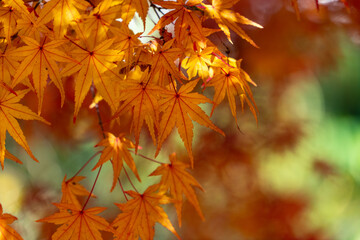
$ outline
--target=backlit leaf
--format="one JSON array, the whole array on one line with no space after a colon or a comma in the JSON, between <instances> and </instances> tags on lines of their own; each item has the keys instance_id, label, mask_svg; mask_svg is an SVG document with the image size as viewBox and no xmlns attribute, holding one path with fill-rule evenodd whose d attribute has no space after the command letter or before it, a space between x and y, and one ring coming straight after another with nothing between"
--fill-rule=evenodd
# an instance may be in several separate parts
<instances>
[{"instance_id":1,"label":"backlit leaf","mask_svg":"<svg viewBox=\"0 0 360 240\"><path fill-rule=\"evenodd\" d=\"M113 230L105 219L97 215L105 210L107 208L100 207L96 207L85 210L70 204L60 204L54 203L55 206L59 208L60 212L36 221L39 222L47 222L56 224L61 225L57 230L52 236L52 240L102 240L100 231L106 231L113 232Z\"/></svg>"}]
</instances>

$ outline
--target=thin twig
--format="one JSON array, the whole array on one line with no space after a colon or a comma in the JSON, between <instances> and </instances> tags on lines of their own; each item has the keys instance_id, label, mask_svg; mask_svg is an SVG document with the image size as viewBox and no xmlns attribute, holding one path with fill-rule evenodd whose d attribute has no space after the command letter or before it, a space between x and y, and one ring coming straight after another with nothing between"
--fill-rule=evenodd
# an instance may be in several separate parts
<instances>
[{"instance_id":1,"label":"thin twig","mask_svg":"<svg viewBox=\"0 0 360 240\"><path fill-rule=\"evenodd\" d=\"M82 210L83 212L87 204L88 203L91 196L93 192L94 188L96 184L100 173L102 168L102 164L99 169L93 185L89 195L84 205L83 206Z\"/></svg>"},{"instance_id":2,"label":"thin twig","mask_svg":"<svg viewBox=\"0 0 360 240\"><path fill-rule=\"evenodd\" d=\"M64 36L64 37L76 46L84 51L89 52L88 50L82 47L78 44L76 43L68 37L65 35Z\"/></svg>"},{"instance_id":3,"label":"thin twig","mask_svg":"<svg viewBox=\"0 0 360 240\"><path fill-rule=\"evenodd\" d=\"M88 160L75 174L75 175L68 180L66 181L69 182L74 178L88 165L96 156L102 152L103 151L99 151L97 152L89 159Z\"/></svg>"},{"instance_id":4,"label":"thin twig","mask_svg":"<svg viewBox=\"0 0 360 240\"><path fill-rule=\"evenodd\" d=\"M138 193L139 193L132 182L124 166L123 168L125 173L128 179L134 190Z\"/></svg>"},{"instance_id":5,"label":"thin twig","mask_svg":"<svg viewBox=\"0 0 360 240\"><path fill-rule=\"evenodd\" d=\"M155 10L157 10L162 13L160 9L151 2L150 5L150 7L152 7L154 11L158 18L159 20L161 18L157 11Z\"/></svg>"},{"instance_id":6,"label":"thin twig","mask_svg":"<svg viewBox=\"0 0 360 240\"><path fill-rule=\"evenodd\" d=\"M128 199L123 188L120 178L118 178L118 181L124 196L126 200L127 202L128 200Z\"/></svg>"},{"instance_id":7,"label":"thin twig","mask_svg":"<svg viewBox=\"0 0 360 240\"><path fill-rule=\"evenodd\" d=\"M154 159L148 157L144 155L137 153L137 154L133 152L135 151L130 150L128 150L136 155L148 160L162 165L162 164L166 164L164 163L163 163Z\"/></svg>"},{"instance_id":8,"label":"thin twig","mask_svg":"<svg viewBox=\"0 0 360 240\"><path fill-rule=\"evenodd\" d=\"M84 205L83 206L82 211L84 210L91 196L98 179L100 173L102 168L102 164L99 169L93 185L89 195ZM98 122L102 131L103 136L104 140L106 137L105 135L103 126L99 109L97 104L94 106L96 107L97 115L99 122ZM91 90L93 99L95 99L95 95L94 84L93 82L92 85Z\"/></svg>"},{"instance_id":9,"label":"thin twig","mask_svg":"<svg viewBox=\"0 0 360 240\"><path fill-rule=\"evenodd\" d=\"M106 137L103 125L102 119L100 113L99 107L97 103L95 103L95 107L98 119L98 123L101 129L104 140ZM92 88L90 88L93 100L95 99L95 89L93 81L91 87Z\"/></svg>"}]
</instances>

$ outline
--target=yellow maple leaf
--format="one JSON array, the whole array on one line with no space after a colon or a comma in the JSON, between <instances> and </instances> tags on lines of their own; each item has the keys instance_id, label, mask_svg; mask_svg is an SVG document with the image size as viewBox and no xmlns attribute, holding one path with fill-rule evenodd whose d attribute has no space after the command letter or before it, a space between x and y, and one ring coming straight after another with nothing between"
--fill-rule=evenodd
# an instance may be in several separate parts
<instances>
[{"instance_id":1,"label":"yellow maple leaf","mask_svg":"<svg viewBox=\"0 0 360 240\"><path fill-rule=\"evenodd\" d=\"M211 65L212 59L214 57L212 54L215 49L214 47L200 47L198 44L196 51L194 50L189 53L189 58L185 58L182 62L182 67L186 69L187 69L187 73L189 77L189 79L192 79L198 76L203 80L206 81L209 77L209 65Z\"/></svg>"},{"instance_id":2,"label":"yellow maple leaf","mask_svg":"<svg viewBox=\"0 0 360 240\"><path fill-rule=\"evenodd\" d=\"M66 32L68 25L74 20L80 18L80 14L78 9L85 11L90 5L87 1L83 0L52 0L47 2L46 2L36 22L37 25L41 25L49 22L53 19L54 31L56 37L62 39Z\"/></svg>"}]
</instances>

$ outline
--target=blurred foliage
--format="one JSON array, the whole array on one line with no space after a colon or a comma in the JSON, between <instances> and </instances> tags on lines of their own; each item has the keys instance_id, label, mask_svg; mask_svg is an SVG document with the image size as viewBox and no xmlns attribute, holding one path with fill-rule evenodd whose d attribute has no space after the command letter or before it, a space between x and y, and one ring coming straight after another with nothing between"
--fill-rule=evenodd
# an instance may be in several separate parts
<instances>
[{"instance_id":1,"label":"blurred foliage","mask_svg":"<svg viewBox=\"0 0 360 240\"><path fill-rule=\"evenodd\" d=\"M192 173L205 189L205 193L198 191L199 201L206 219L202 221L188 201L183 208L183 227L176 230L183 239L305 240L360 240L360 105L358 100L360 92L360 45L359 1L348 1L347 9L340 1L320 1L320 11L316 10L315 0L298 1L302 20L298 21L289 1L275 0L242 0L235 7L242 14L264 26L263 30L246 29L260 48L255 49L235 38L233 46L227 43L223 34L214 34L213 40L224 51L235 57L244 58L243 67L259 86L253 91L259 110L259 122L257 126L249 111L239 116L239 132L226 103L221 104L215 111L213 121L224 130L226 137L202 128L196 128L194 148L195 165ZM58 114L71 116L72 108L66 103L61 111L52 105L44 103L44 118L54 123L52 128L35 123L24 123L25 131L35 133L30 141L33 149L43 160L40 165L32 161L24 161L24 167L15 166L11 162L7 164L7 172L0 172L0 203L20 219L15 225L31 239L47 239L55 226L48 224L41 229L32 219L39 219L56 208L50 204L58 201L59 184L65 175L72 176L94 152L93 147L99 138L95 109L86 116L81 116L75 129L70 118L67 123L56 121L63 118ZM100 196L95 204L115 209L112 203L124 198L119 188L110 194L109 187L112 177L111 166L105 166L102 179L96 187L95 194ZM157 159L165 163L169 154L174 151L183 152L178 157L188 161L178 136L174 135ZM135 156L140 176L148 176L158 165ZM150 157L155 149L146 133L141 142L145 143L139 152ZM171 234L159 229L155 239L175 239ZM149 184L135 185L143 191L159 177L143 178ZM175 209L168 208L169 217L176 223ZM104 213L112 220L117 214L109 210ZM94 174L85 181L85 186L91 187ZM51 97L57 90L52 85L47 93ZM131 189L130 183L124 178L124 189ZM48 133L61 128L52 139ZM35 98L29 94L26 101L31 101ZM86 105L90 105L91 99L85 99ZM22 158L28 158L21 150ZM107 106L100 104L100 109Z\"/></svg>"}]
</instances>

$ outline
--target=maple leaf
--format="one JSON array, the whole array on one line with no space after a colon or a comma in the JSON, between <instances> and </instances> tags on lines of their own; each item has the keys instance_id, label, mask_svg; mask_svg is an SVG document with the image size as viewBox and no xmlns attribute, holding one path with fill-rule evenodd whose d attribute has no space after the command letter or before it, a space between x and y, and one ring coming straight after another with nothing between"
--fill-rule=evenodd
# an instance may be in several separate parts
<instances>
[{"instance_id":1,"label":"maple leaf","mask_svg":"<svg viewBox=\"0 0 360 240\"><path fill-rule=\"evenodd\" d=\"M132 142L124 137L124 134L120 134L119 137L115 137L112 133L106 133L107 138L102 140L95 146L104 146L105 148L102 153L98 162L93 169L94 170L112 158L113 173L114 171L113 182L111 190L112 192L116 184L118 178L123 167L123 159L127 165L128 165L135 175L139 181L141 181L137 171L136 166L132 157L128 149L129 148L133 148L135 147Z\"/></svg>"},{"instance_id":2,"label":"maple leaf","mask_svg":"<svg viewBox=\"0 0 360 240\"><path fill-rule=\"evenodd\" d=\"M159 128L159 106L158 102L159 96L163 91L162 88L152 84L146 84L146 82L148 71L142 72L138 66L135 70L129 73L129 76L126 81L122 82L124 89L121 94L119 100L124 101L113 117L113 119L128 111L129 109L133 111L133 118L132 129L134 129L135 141L135 153L137 153L138 146L139 142L140 133L144 122L145 121L148 127L154 143L156 146L156 140L154 128L154 124L158 130Z\"/></svg>"},{"instance_id":3,"label":"maple leaf","mask_svg":"<svg viewBox=\"0 0 360 240\"><path fill-rule=\"evenodd\" d=\"M60 212L36 221L37 222L46 222L53 223L58 225L62 225L57 230L52 236L52 240L102 240L100 230L105 231L114 232L114 231L107 221L103 218L96 215L104 211L107 208L101 207L96 207L85 210L74 205L68 204L64 204L52 203L59 208Z\"/></svg>"},{"instance_id":4,"label":"maple leaf","mask_svg":"<svg viewBox=\"0 0 360 240\"><path fill-rule=\"evenodd\" d=\"M84 18L84 23L86 26L85 31L88 31L92 33L94 41L92 46L96 46L98 42L102 41L103 40L107 37L107 33L109 28L111 24L115 19L122 6L122 5L119 4L114 6L112 5L114 4L112 0L104 0L95 8L93 10L90 14L90 15Z\"/></svg>"},{"instance_id":5,"label":"maple leaf","mask_svg":"<svg viewBox=\"0 0 360 240\"><path fill-rule=\"evenodd\" d=\"M119 27L111 27L110 25L110 30L114 35L116 37L114 42L115 48L119 50L120 51L124 52L124 60L128 65L129 67L132 62L134 57L134 53L137 47L141 46L141 43L138 38L139 38L142 33L133 34L133 33L128 27L121 24L121 26Z\"/></svg>"},{"instance_id":6,"label":"maple leaf","mask_svg":"<svg viewBox=\"0 0 360 240\"><path fill-rule=\"evenodd\" d=\"M189 93L194 89L198 82L198 80L194 80L184 85L177 91L167 91L162 94L163 99L159 101L160 109L163 113L160 124L159 136L156 157L161 149L161 145L170 133L175 125L178 129L180 136L184 143L191 161L193 167L192 141L193 137L193 126L192 119L200 124L212 129L223 135L224 135L224 132L213 124L209 118L198 105L202 103L210 103L211 101L204 96L197 93Z\"/></svg>"},{"instance_id":7,"label":"maple leaf","mask_svg":"<svg viewBox=\"0 0 360 240\"><path fill-rule=\"evenodd\" d=\"M16 86L22 80L32 72L32 76L34 85L38 99L38 113L40 116L43 100L45 87L47 83L48 75L60 92L61 98L61 106L64 104L65 94L58 66L56 62L75 62L76 65L78 62L68 56L57 48L66 42L66 40L56 40L46 43L45 42L46 38L42 41L37 41L31 38L23 36L22 40L28 45L23 47L18 48L13 54L25 57L17 70L13 80L12 86Z\"/></svg>"},{"instance_id":8,"label":"maple leaf","mask_svg":"<svg viewBox=\"0 0 360 240\"><path fill-rule=\"evenodd\" d=\"M21 14L12 7L0 7L0 22L4 24L3 25L6 41L11 44L11 36L14 34L16 27L17 20L21 18Z\"/></svg>"},{"instance_id":9,"label":"maple leaf","mask_svg":"<svg viewBox=\"0 0 360 240\"><path fill-rule=\"evenodd\" d=\"M0 239L9 240L23 240L23 238L11 227L9 225L14 222L17 218L11 214L3 213L3 209L1 203L0 206Z\"/></svg>"},{"instance_id":10,"label":"maple leaf","mask_svg":"<svg viewBox=\"0 0 360 240\"><path fill-rule=\"evenodd\" d=\"M250 37L246 34L242 28L237 25L237 23L249 25L260 28L264 28L262 26L246 18L238 13L237 13L225 8L231 8L234 4L238 2L237 0L211 0L212 5L202 4L205 8L204 10L207 15L215 20L220 28L225 34L230 42L232 43L231 39L230 34L229 28L235 32L235 33L254 46L257 47L257 46Z\"/></svg>"},{"instance_id":11,"label":"maple leaf","mask_svg":"<svg viewBox=\"0 0 360 240\"><path fill-rule=\"evenodd\" d=\"M15 73L20 64L18 63L19 57L13 52L17 49L6 44L4 51L0 51L0 86L15 94L15 93L9 85L11 82L11 78Z\"/></svg>"},{"instance_id":12,"label":"maple leaf","mask_svg":"<svg viewBox=\"0 0 360 240\"><path fill-rule=\"evenodd\" d=\"M83 0L51 0L45 4L36 22L37 25L45 24L53 20L54 30L55 34L57 38L63 38L66 32L68 25L74 20L80 18L80 12L76 9L85 10L91 5L87 1Z\"/></svg>"},{"instance_id":13,"label":"maple leaf","mask_svg":"<svg viewBox=\"0 0 360 240\"><path fill-rule=\"evenodd\" d=\"M16 119L33 120L37 120L49 124L46 120L34 113L27 107L23 105L18 103L25 95L29 90L21 90L16 92L17 96L8 91L4 89L0 88L0 123L1 121L0 130L0 161L3 169L3 166L5 154L5 144L6 130L20 146L22 146L32 159L38 162L32 153L27 143L24 135Z\"/></svg>"},{"instance_id":14,"label":"maple leaf","mask_svg":"<svg viewBox=\"0 0 360 240\"><path fill-rule=\"evenodd\" d=\"M168 203L171 201L162 193L154 192L158 189L158 185L152 185L147 188L143 194L132 191L124 192L133 198L124 204L116 204L122 212L117 217L111 224L113 227L117 227L116 231L119 233L119 239L138 239L139 237L143 240L152 240L154 237L154 226L157 221L169 230L179 239L180 238L169 220L167 215L163 209L158 205Z\"/></svg>"},{"instance_id":15,"label":"maple leaf","mask_svg":"<svg viewBox=\"0 0 360 240\"><path fill-rule=\"evenodd\" d=\"M15 156L6 150L5 151L5 158L9 159L17 163L22 164L22 162ZM2 166L3 168L3 164L2 162Z\"/></svg>"},{"instance_id":16,"label":"maple leaf","mask_svg":"<svg viewBox=\"0 0 360 240\"><path fill-rule=\"evenodd\" d=\"M175 25L175 38L179 41L184 38L184 35L188 26L191 26L191 31L201 35L203 39L204 37L202 33L202 27L200 18L197 12L192 10L197 10L196 5L201 4L201 0L190 0L186 1L180 0L175 1L153 1L151 2L162 7L166 9L174 9L161 17L158 22L149 33L149 35L155 31L160 29L173 22L176 20Z\"/></svg>"},{"instance_id":17,"label":"maple leaf","mask_svg":"<svg viewBox=\"0 0 360 240\"><path fill-rule=\"evenodd\" d=\"M109 48L113 43L114 39L110 39L104 41L98 45L92 50L88 50L73 42L78 48L78 49L72 51L72 55L82 64L72 63L68 64L60 73L64 76L69 76L79 71L78 75L75 79L75 99L74 122L76 121L76 117L79 111L83 101L89 90L92 83L96 86L96 88L114 111L117 109L118 103L115 98L114 88L112 86L112 81L109 76L104 76L106 71L110 72L111 76L121 79L112 69L116 68L117 66L114 62L122 59L123 55L120 51L109 49Z\"/></svg>"},{"instance_id":18,"label":"maple leaf","mask_svg":"<svg viewBox=\"0 0 360 240\"><path fill-rule=\"evenodd\" d=\"M149 82L156 83L160 83L157 85L163 86L170 83L164 82L164 78L160 77L156 78L156 73L160 73L160 75L166 76L171 75L173 79L182 80L188 80L183 74L176 66L175 61L179 56L183 54L183 51L179 48L171 48L172 45L175 39L172 39L164 44L164 46L158 48L154 54L151 63L151 69L149 73Z\"/></svg>"},{"instance_id":19,"label":"maple leaf","mask_svg":"<svg viewBox=\"0 0 360 240\"><path fill-rule=\"evenodd\" d=\"M80 184L79 185L79 181L80 181L86 178L87 177L81 176L76 176L71 178L67 180L66 179L66 174L63 180L61 189L62 193L61 203L72 204L77 207L80 208L82 207L77 197L78 196L89 196L90 192L86 190L86 188ZM96 196L92 194L93 198L94 197Z\"/></svg>"},{"instance_id":20,"label":"maple leaf","mask_svg":"<svg viewBox=\"0 0 360 240\"><path fill-rule=\"evenodd\" d=\"M149 7L148 0L126 0L122 3L121 14L121 19L122 17L124 23L127 24L131 21L134 16L136 10L138 13L143 22L144 30L145 28L145 22Z\"/></svg>"},{"instance_id":21,"label":"maple leaf","mask_svg":"<svg viewBox=\"0 0 360 240\"><path fill-rule=\"evenodd\" d=\"M217 74L215 74L213 78L209 81L208 86L213 86L215 89L214 101L215 103L212 112L214 111L215 107L223 101L225 95L227 95L230 108L232 114L237 122L236 111L236 105L235 96L238 95L240 99L243 107L245 101L247 103L257 122L256 106L255 102L253 98L251 90L248 82L256 86L256 85L250 78L246 72L240 68L241 60L237 61L234 59L229 58L228 60L231 65L221 62L218 64L215 63L214 66L219 66L222 70Z\"/></svg>"},{"instance_id":22,"label":"maple leaf","mask_svg":"<svg viewBox=\"0 0 360 240\"><path fill-rule=\"evenodd\" d=\"M190 56L189 58L185 58L182 62L182 67L186 69L189 77L189 79L195 78L198 75L201 79L205 80L209 78L209 67L207 66L211 65L212 60L213 56L212 54L215 49L214 47L206 47L206 45L203 49L202 47L198 46L196 51L191 51L189 55Z\"/></svg>"},{"instance_id":23,"label":"maple leaf","mask_svg":"<svg viewBox=\"0 0 360 240\"><path fill-rule=\"evenodd\" d=\"M190 166L177 160L175 152L169 156L171 164L163 164L153 171L150 176L162 175L160 185L166 189L166 190L170 189L171 198L175 199L175 205L178 217L179 225L181 227L181 212L183 201L183 193L186 197L195 208L199 215L204 221L204 217L203 215L198 201L194 190L192 186L196 187L202 190L204 189L201 186L191 174L185 170Z\"/></svg>"},{"instance_id":24,"label":"maple leaf","mask_svg":"<svg viewBox=\"0 0 360 240\"><path fill-rule=\"evenodd\" d=\"M3 0L3 1L5 4L5 6L8 6L16 10L21 14L22 18L27 18L29 21L34 22L36 21L34 17L29 12L23 1L24 0Z\"/></svg>"},{"instance_id":25,"label":"maple leaf","mask_svg":"<svg viewBox=\"0 0 360 240\"><path fill-rule=\"evenodd\" d=\"M16 29L18 31L17 34L22 37L25 36L30 37L34 39L41 39L45 34L48 38L53 39L55 38L54 34L55 33L43 23L37 23L36 21L35 23L33 19L24 18L22 18L17 20L17 24ZM33 11L29 14L35 19L35 11Z\"/></svg>"}]
</instances>

